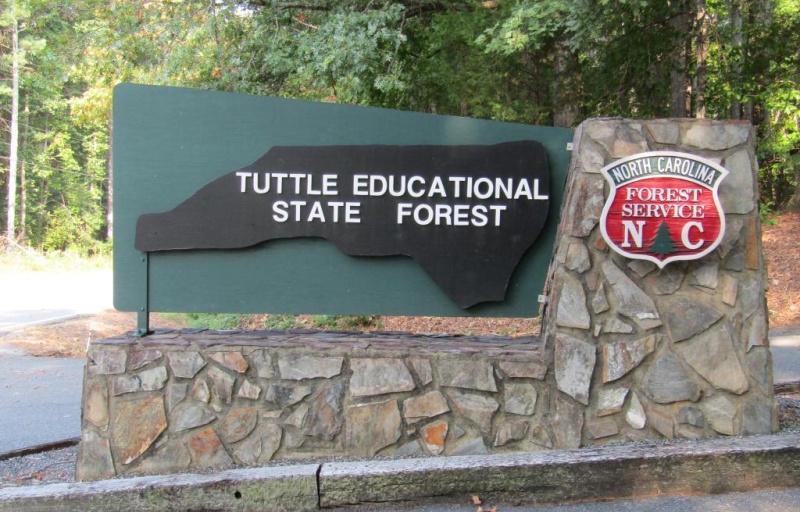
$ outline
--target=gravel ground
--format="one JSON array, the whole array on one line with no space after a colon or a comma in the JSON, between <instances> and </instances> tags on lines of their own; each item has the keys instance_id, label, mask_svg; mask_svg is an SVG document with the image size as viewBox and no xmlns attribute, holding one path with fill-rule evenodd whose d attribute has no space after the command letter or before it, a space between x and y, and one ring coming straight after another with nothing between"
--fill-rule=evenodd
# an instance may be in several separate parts
<instances>
[{"instance_id":1,"label":"gravel ground","mask_svg":"<svg viewBox=\"0 0 800 512\"><path fill-rule=\"evenodd\" d=\"M74 469L77 453L77 446L0 460L0 488L33 485L37 485L66 482L74 482ZM782 432L796 431L800 430L800 392L791 392L777 395L780 428ZM293 460L283 461L276 461L270 465L280 465L323 462L330 459L298 461ZM669 442L681 442L679 441L665 441Z\"/></svg>"}]
</instances>

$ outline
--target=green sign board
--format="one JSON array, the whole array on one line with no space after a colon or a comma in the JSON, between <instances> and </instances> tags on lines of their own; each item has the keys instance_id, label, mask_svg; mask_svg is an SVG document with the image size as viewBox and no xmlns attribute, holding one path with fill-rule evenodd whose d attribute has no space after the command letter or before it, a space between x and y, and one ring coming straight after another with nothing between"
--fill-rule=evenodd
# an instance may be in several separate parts
<instances>
[{"instance_id":1,"label":"green sign board","mask_svg":"<svg viewBox=\"0 0 800 512\"><path fill-rule=\"evenodd\" d=\"M122 84L115 89L113 145L114 193L114 300L116 309L141 312L145 320L149 311L535 317L551 253L569 158L570 130L360 107L186 89Z\"/></svg>"}]
</instances>

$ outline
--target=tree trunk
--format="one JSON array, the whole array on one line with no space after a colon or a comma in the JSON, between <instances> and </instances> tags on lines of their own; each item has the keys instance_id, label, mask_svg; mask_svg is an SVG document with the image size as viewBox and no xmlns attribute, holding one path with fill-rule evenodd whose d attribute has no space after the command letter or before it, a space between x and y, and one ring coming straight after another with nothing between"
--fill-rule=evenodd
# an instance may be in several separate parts
<instances>
[{"instance_id":1,"label":"tree trunk","mask_svg":"<svg viewBox=\"0 0 800 512\"><path fill-rule=\"evenodd\" d=\"M18 32L19 28L18 20L14 18L12 22L12 96L10 136L9 167L7 206L6 247L9 252L16 243L15 230L16 199L17 191L18 140L19 124L18 116L19 112L19 36Z\"/></svg>"},{"instance_id":2,"label":"tree trunk","mask_svg":"<svg viewBox=\"0 0 800 512\"><path fill-rule=\"evenodd\" d=\"M741 11L740 0L731 0L729 6L729 11L730 21L733 31L732 44L735 54L731 70L731 83L733 87L733 96L730 106L730 119L742 119L742 104L740 98L741 92L741 79L743 51L744 42L743 37L743 20Z\"/></svg>"},{"instance_id":3,"label":"tree trunk","mask_svg":"<svg viewBox=\"0 0 800 512\"><path fill-rule=\"evenodd\" d=\"M555 76L552 95L553 109L553 126L572 128L576 123L580 114L579 103L581 85L577 70L578 66L577 55L570 51L562 41L557 41L555 49L555 62L554 66Z\"/></svg>"},{"instance_id":4,"label":"tree trunk","mask_svg":"<svg viewBox=\"0 0 800 512\"><path fill-rule=\"evenodd\" d=\"M695 96L695 118L706 118L705 92L707 80L707 58L709 46L707 38L708 34L708 17L706 0L697 0L695 43L696 69Z\"/></svg>"},{"instance_id":5,"label":"tree trunk","mask_svg":"<svg viewBox=\"0 0 800 512\"><path fill-rule=\"evenodd\" d=\"M113 240L113 122L109 122L109 147L107 157L107 172L106 195L106 238L108 241Z\"/></svg>"},{"instance_id":6,"label":"tree trunk","mask_svg":"<svg viewBox=\"0 0 800 512\"><path fill-rule=\"evenodd\" d=\"M688 90L687 42L691 32L689 27L691 20L688 0L683 0L677 5L678 12L669 22L674 34L675 39L674 50L671 58L670 83L670 99L669 104L670 116L676 118L688 117L689 113L687 105L689 99Z\"/></svg>"}]
</instances>

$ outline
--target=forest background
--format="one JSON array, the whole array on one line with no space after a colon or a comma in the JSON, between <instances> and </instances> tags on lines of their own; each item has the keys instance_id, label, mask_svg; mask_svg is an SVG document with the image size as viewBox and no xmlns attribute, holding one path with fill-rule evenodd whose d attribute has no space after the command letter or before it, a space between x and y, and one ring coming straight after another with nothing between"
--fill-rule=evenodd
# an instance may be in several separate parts
<instances>
[{"instance_id":1,"label":"forest background","mask_svg":"<svg viewBox=\"0 0 800 512\"><path fill-rule=\"evenodd\" d=\"M311 0L301 1L249 0L3 0L0 18L0 152L1 246L90 254L107 253L113 236L111 119L112 87L121 82L177 86L373 106L544 125L573 127L588 117L687 117L748 120L757 128L762 214L800 203L800 3L796 0L461 0Z\"/></svg>"}]
</instances>

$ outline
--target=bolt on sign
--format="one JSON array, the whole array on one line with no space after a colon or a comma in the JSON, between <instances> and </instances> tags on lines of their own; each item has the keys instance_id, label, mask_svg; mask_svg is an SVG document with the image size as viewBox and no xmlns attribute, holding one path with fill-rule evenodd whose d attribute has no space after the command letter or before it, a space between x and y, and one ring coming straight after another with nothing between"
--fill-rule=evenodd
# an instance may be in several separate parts
<instances>
[{"instance_id":1,"label":"bolt on sign","mask_svg":"<svg viewBox=\"0 0 800 512\"><path fill-rule=\"evenodd\" d=\"M651 261L661 268L673 261L699 259L713 251L722 240L725 229L725 217L718 196L718 186L729 172L714 162L691 154L676 152L645 152L619 160L603 168L601 172L611 187L600 220L602 236L615 251L629 258Z\"/></svg>"},{"instance_id":2,"label":"bolt on sign","mask_svg":"<svg viewBox=\"0 0 800 512\"><path fill-rule=\"evenodd\" d=\"M255 313L370 314L534 317L551 253L569 157L570 130L369 108L175 88L123 84L114 91L115 305L120 310Z\"/></svg>"}]
</instances>

